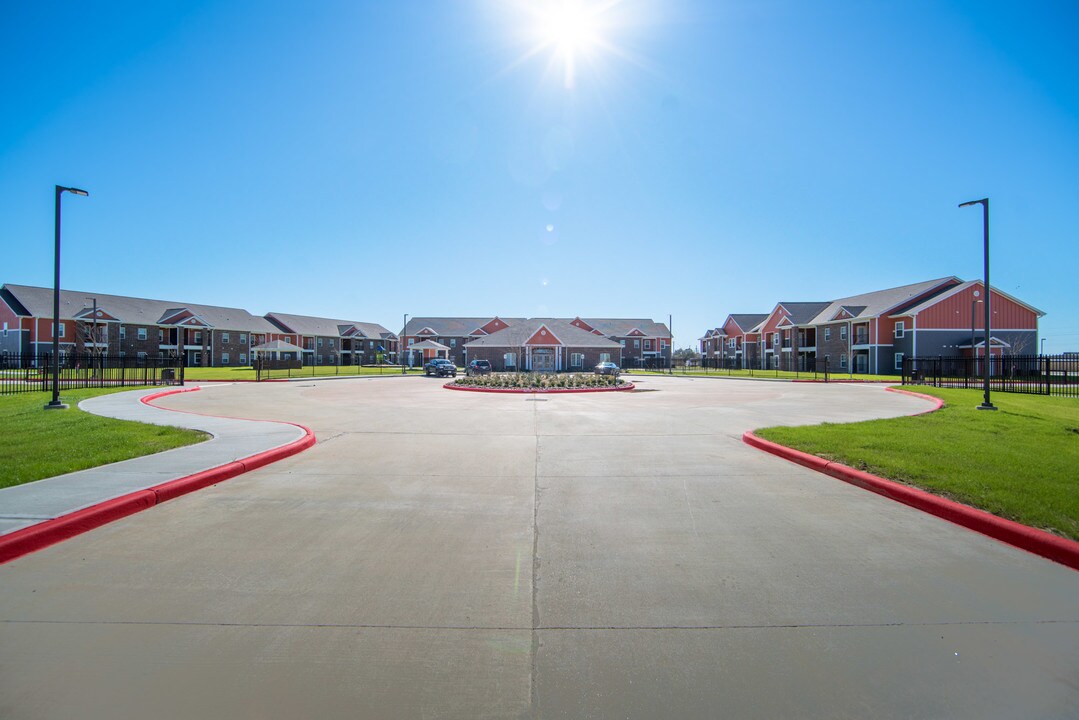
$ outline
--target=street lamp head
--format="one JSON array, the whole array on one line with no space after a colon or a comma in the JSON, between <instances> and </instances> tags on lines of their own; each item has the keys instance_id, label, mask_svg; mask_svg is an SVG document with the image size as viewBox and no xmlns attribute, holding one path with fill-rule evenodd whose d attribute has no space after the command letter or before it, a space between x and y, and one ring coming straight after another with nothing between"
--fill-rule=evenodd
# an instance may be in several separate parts
<instances>
[{"instance_id":1,"label":"street lamp head","mask_svg":"<svg viewBox=\"0 0 1079 720\"><path fill-rule=\"evenodd\" d=\"M84 196L88 196L88 192L84 190L77 188L69 187L57 186L58 191L63 192L68 192L75 195Z\"/></svg>"},{"instance_id":2,"label":"street lamp head","mask_svg":"<svg viewBox=\"0 0 1079 720\"><path fill-rule=\"evenodd\" d=\"M983 198L983 199L965 202L960 204L958 207L962 208L978 204L988 205L988 198Z\"/></svg>"}]
</instances>

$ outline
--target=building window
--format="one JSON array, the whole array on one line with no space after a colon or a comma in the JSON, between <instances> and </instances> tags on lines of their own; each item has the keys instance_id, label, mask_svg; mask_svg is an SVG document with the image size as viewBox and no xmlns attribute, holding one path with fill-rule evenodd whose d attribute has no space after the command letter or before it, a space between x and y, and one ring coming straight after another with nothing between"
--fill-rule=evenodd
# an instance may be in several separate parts
<instances>
[{"instance_id":1,"label":"building window","mask_svg":"<svg viewBox=\"0 0 1079 720\"><path fill-rule=\"evenodd\" d=\"M450 346L454 348L456 347L456 338L451 338L450 341Z\"/></svg>"},{"instance_id":2,"label":"building window","mask_svg":"<svg viewBox=\"0 0 1079 720\"><path fill-rule=\"evenodd\" d=\"M194 366L201 366L202 362L201 361L201 352L194 352L193 354Z\"/></svg>"},{"instance_id":3,"label":"building window","mask_svg":"<svg viewBox=\"0 0 1079 720\"><path fill-rule=\"evenodd\" d=\"M570 361L571 367L578 368L582 368L584 361L584 353L571 353L570 357Z\"/></svg>"},{"instance_id":4,"label":"building window","mask_svg":"<svg viewBox=\"0 0 1079 720\"><path fill-rule=\"evenodd\" d=\"M639 349L640 347L640 340L638 339L634 339L634 347L635 349Z\"/></svg>"},{"instance_id":5,"label":"building window","mask_svg":"<svg viewBox=\"0 0 1079 720\"><path fill-rule=\"evenodd\" d=\"M905 321L897 321L895 325L895 332L894 334L895 338L903 338L905 335Z\"/></svg>"},{"instance_id":6,"label":"building window","mask_svg":"<svg viewBox=\"0 0 1079 720\"><path fill-rule=\"evenodd\" d=\"M410 338L412 337L408 338L408 346L412 346L414 343L414 338Z\"/></svg>"},{"instance_id":7,"label":"building window","mask_svg":"<svg viewBox=\"0 0 1079 720\"><path fill-rule=\"evenodd\" d=\"M247 342L247 338L246 334L242 333L239 336L239 341L241 345L245 345Z\"/></svg>"},{"instance_id":8,"label":"building window","mask_svg":"<svg viewBox=\"0 0 1079 720\"><path fill-rule=\"evenodd\" d=\"M221 334L221 342L224 343L229 343L230 341L230 334L226 332Z\"/></svg>"},{"instance_id":9,"label":"building window","mask_svg":"<svg viewBox=\"0 0 1079 720\"><path fill-rule=\"evenodd\" d=\"M516 353L505 353L504 356L504 367L509 368L516 368Z\"/></svg>"},{"instance_id":10,"label":"building window","mask_svg":"<svg viewBox=\"0 0 1079 720\"><path fill-rule=\"evenodd\" d=\"M7 337L8 335L8 323L4 321L3 326L3 337Z\"/></svg>"},{"instance_id":11,"label":"building window","mask_svg":"<svg viewBox=\"0 0 1079 720\"><path fill-rule=\"evenodd\" d=\"M317 346L321 348L322 346L323 348L324 341L323 343L323 338L319 337L317 340Z\"/></svg>"},{"instance_id":12,"label":"building window","mask_svg":"<svg viewBox=\"0 0 1079 720\"><path fill-rule=\"evenodd\" d=\"M626 345L626 340L624 339L620 339L619 341L620 345L624 348Z\"/></svg>"},{"instance_id":13,"label":"building window","mask_svg":"<svg viewBox=\"0 0 1079 720\"><path fill-rule=\"evenodd\" d=\"M644 349L647 351L651 351L653 348L653 344L651 340L646 339L644 342Z\"/></svg>"},{"instance_id":14,"label":"building window","mask_svg":"<svg viewBox=\"0 0 1079 720\"><path fill-rule=\"evenodd\" d=\"M895 361L894 368L901 371L903 369L903 365L904 353L895 353Z\"/></svg>"},{"instance_id":15,"label":"building window","mask_svg":"<svg viewBox=\"0 0 1079 720\"><path fill-rule=\"evenodd\" d=\"M845 340L847 337L847 327L846 325L842 325L841 327L840 325L840 338Z\"/></svg>"},{"instance_id":16,"label":"building window","mask_svg":"<svg viewBox=\"0 0 1079 720\"><path fill-rule=\"evenodd\" d=\"M137 341L143 341L147 340L147 329L141 327L137 329Z\"/></svg>"},{"instance_id":17,"label":"building window","mask_svg":"<svg viewBox=\"0 0 1079 720\"><path fill-rule=\"evenodd\" d=\"M825 329L824 336L824 340L826 341L830 341L831 339L831 327L826 327Z\"/></svg>"},{"instance_id":18,"label":"building window","mask_svg":"<svg viewBox=\"0 0 1079 720\"><path fill-rule=\"evenodd\" d=\"M328 342L328 346L331 348L335 348L335 340L331 337Z\"/></svg>"},{"instance_id":19,"label":"building window","mask_svg":"<svg viewBox=\"0 0 1079 720\"><path fill-rule=\"evenodd\" d=\"M600 353L600 362L602 363L606 362L610 362L610 353Z\"/></svg>"},{"instance_id":20,"label":"building window","mask_svg":"<svg viewBox=\"0 0 1079 720\"><path fill-rule=\"evenodd\" d=\"M62 339L65 335L65 326L62 322L59 327L59 333L58 337ZM52 336L57 337L56 323L52 323L51 328Z\"/></svg>"},{"instance_id":21,"label":"building window","mask_svg":"<svg viewBox=\"0 0 1079 720\"><path fill-rule=\"evenodd\" d=\"M843 353L840 358L840 368L846 369L847 365L847 354Z\"/></svg>"},{"instance_id":22,"label":"building window","mask_svg":"<svg viewBox=\"0 0 1079 720\"><path fill-rule=\"evenodd\" d=\"M158 342L163 344L164 340L164 334L162 329L158 329Z\"/></svg>"},{"instance_id":23,"label":"building window","mask_svg":"<svg viewBox=\"0 0 1079 720\"><path fill-rule=\"evenodd\" d=\"M137 360L144 363L147 357L147 353L145 352L137 352Z\"/></svg>"},{"instance_id":24,"label":"building window","mask_svg":"<svg viewBox=\"0 0 1079 720\"><path fill-rule=\"evenodd\" d=\"M239 361L241 365L246 365L247 363L247 357L246 353L240 353L239 356Z\"/></svg>"},{"instance_id":25,"label":"building window","mask_svg":"<svg viewBox=\"0 0 1079 720\"><path fill-rule=\"evenodd\" d=\"M221 354L221 364L227 366L230 362L230 354L226 352Z\"/></svg>"},{"instance_id":26,"label":"building window","mask_svg":"<svg viewBox=\"0 0 1079 720\"><path fill-rule=\"evenodd\" d=\"M728 348L731 349L735 349L736 345L736 339L731 337L728 341Z\"/></svg>"},{"instance_id":27,"label":"building window","mask_svg":"<svg viewBox=\"0 0 1079 720\"><path fill-rule=\"evenodd\" d=\"M126 330L125 326L121 324L119 327L119 336L120 340L125 340L126 338Z\"/></svg>"},{"instance_id":28,"label":"building window","mask_svg":"<svg viewBox=\"0 0 1079 720\"><path fill-rule=\"evenodd\" d=\"M194 343L197 344L201 344L202 340L202 335L201 331L196 331L194 334Z\"/></svg>"}]
</instances>

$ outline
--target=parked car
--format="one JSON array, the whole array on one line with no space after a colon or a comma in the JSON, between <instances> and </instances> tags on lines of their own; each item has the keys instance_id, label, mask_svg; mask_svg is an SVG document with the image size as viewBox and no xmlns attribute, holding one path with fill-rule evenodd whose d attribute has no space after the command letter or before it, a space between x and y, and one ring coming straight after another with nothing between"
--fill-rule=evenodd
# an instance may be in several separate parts
<instances>
[{"instance_id":1,"label":"parked car","mask_svg":"<svg viewBox=\"0 0 1079 720\"><path fill-rule=\"evenodd\" d=\"M480 359L470 361L465 374L470 376L477 375L486 375L491 373L492 369L490 362L488 360Z\"/></svg>"},{"instance_id":2,"label":"parked car","mask_svg":"<svg viewBox=\"0 0 1079 720\"><path fill-rule=\"evenodd\" d=\"M456 376L457 372L456 365L449 360L442 358L435 358L424 364L424 371L426 376Z\"/></svg>"},{"instance_id":3,"label":"parked car","mask_svg":"<svg viewBox=\"0 0 1079 720\"><path fill-rule=\"evenodd\" d=\"M601 362L595 366L594 373L597 375L614 375L616 376L620 374L620 368L614 362Z\"/></svg>"}]
</instances>

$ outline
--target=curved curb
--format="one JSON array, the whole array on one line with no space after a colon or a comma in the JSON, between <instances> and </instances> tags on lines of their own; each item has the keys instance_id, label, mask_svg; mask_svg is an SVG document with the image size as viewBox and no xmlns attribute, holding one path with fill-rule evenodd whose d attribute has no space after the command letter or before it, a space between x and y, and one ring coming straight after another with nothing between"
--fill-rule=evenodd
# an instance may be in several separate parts
<instances>
[{"instance_id":1,"label":"curved curb","mask_svg":"<svg viewBox=\"0 0 1079 720\"><path fill-rule=\"evenodd\" d=\"M746 444L922 511L1079 571L1079 542L1036 529L901 483L893 481L758 437L751 431L746 431L741 438ZM929 399L939 404L927 412L934 412L944 404L939 398L900 390L891 391Z\"/></svg>"},{"instance_id":2,"label":"curved curb","mask_svg":"<svg viewBox=\"0 0 1079 720\"><path fill-rule=\"evenodd\" d=\"M299 453L315 444L317 438L309 428L295 423L286 423L304 430L304 436L284 445L190 475L103 501L86 508L21 529L0 537L0 565L12 560L173 499ZM196 387L155 393L140 398L140 402L149 405L156 399L170 395L200 390Z\"/></svg>"},{"instance_id":3,"label":"curved curb","mask_svg":"<svg viewBox=\"0 0 1079 720\"><path fill-rule=\"evenodd\" d=\"M486 388L459 386L451 382L443 385L443 389L474 392L512 394L553 394L612 392L626 391L635 389L635 385L631 381L621 386L604 388Z\"/></svg>"},{"instance_id":4,"label":"curved curb","mask_svg":"<svg viewBox=\"0 0 1079 720\"><path fill-rule=\"evenodd\" d=\"M894 384L896 380L870 380L848 379L829 380L807 379L793 379L789 382L798 383L836 384Z\"/></svg>"}]
</instances>

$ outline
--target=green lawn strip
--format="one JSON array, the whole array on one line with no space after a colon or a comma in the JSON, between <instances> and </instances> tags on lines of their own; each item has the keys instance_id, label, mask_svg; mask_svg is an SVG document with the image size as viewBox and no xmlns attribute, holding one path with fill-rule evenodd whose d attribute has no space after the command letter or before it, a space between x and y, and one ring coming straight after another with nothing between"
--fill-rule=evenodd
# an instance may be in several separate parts
<instances>
[{"instance_id":1,"label":"green lawn strip","mask_svg":"<svg viewBox=\"0 0 1079 720\"><path fill-rule=\"evenodd\" d=\"M762 438L920 488L1019 522L1079 540L1079 399L997 393L991 397L999 411L975 410L982 399L981 391L920 388L908 388L943 399L946 405L939 411L925 415L847 424L825 424L801 427L772 427L754 431Z\"/></svg>"},{"instance_id":2,"label":"green lawn strip","mask_svg":"<svg viewBox=\"0 0 1079 720\"><path fill-rule=\"evenodd\" d=\"M312 377L343 376L398 375L402 374L399 366L372 367L360 366L307 366L299 369L270 371L269 376L273 379L299 379ZM256 371L250 367L187 367L184 371L185 381L256 381ZM422 368L409 369L409 373L422 373Z\"/></svg>"},{"instance_id":3,"label":"green lawn strip","mask_svg":"<svg viewBox=\"0 0 1079 720\"><path fill-rule=\"evenodd\" d=\"M711 370L699 368L687 370L676 368L673 373L674 376L709 377L730 377L756 379L782 379L791 380L795 379L808 380L816 379L823 380L823 374L816 375L811 371L794 372L788 371L738 369L730 370ZM868 374L830 373L829 379L836 382L849 380L858 381L885 382L894 383L900 379L894 375L874 375ZM629 369L624 372L636 375L665 375L672 374L665 370L649 370Z\"/></svg>"},{"instance_id":4,"label":"green lawn strip","mask_svg":"<svg viewBox=\"0 0 1079 720\"><path fill-rule=\"evenodd\" d=\"M64 390L61 400L71 406L66 410L44 410L43 406L51 399L49 393L35 392L0 397L0 457L4 457L4 472L0 478L0 487L9 487L45 478L150 454L203 441L209 437L203 432L107 418L84 412L77 408L77 403L88 398L132 389L106 389Z\"/></svg>"}]
</instances>

